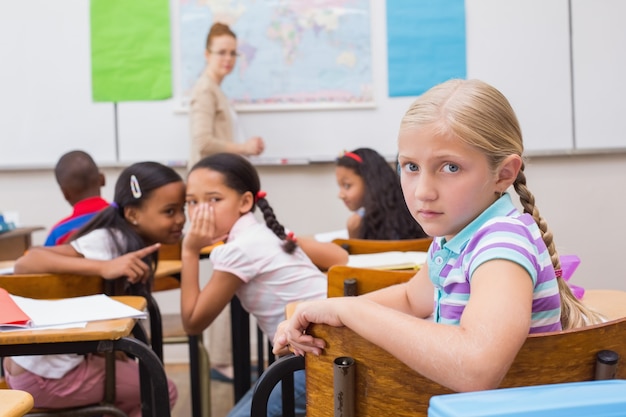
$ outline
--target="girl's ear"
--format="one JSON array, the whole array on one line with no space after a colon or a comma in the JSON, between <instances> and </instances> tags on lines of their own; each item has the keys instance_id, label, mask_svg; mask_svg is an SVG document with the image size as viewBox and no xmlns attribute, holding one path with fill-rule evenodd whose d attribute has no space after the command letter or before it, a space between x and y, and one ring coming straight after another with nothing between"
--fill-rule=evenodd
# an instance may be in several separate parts
<instances>
[{"instance_id":1,"label":"girl's ear","mask_svg":"<svg viewBox=\"0 0 626 417\"><path fill-rule=\"evenodd\" d=\"M501 163L498 169L496 184L496 192L499 193L506 191L515 181L520 170L522 165L522 160L519 155L513 154L505 158Z\"/></svg>"},{"instance_id":2,"label":"girl's ear","mask_svg":"<svg viewBox=\"0 0 626 417\"><path fill-rule=\"evenodd\" d=\"M136 225L138 222L138 215L137 208L135 207L128 206L124 207L124 218L129 222L132 224Z\"/></svg>"},{"instance_id":3,"label":"girl's ear","mask_svg":"<svg viewBox=\"0 0 626 417\"><path fill-rule=\"evenodd\" d=\"M252 192L248 191L241 196L240 203L240 214L245 214L251 211L254 203L254 198L252 194Z\"/></svg>"}]
</instances>

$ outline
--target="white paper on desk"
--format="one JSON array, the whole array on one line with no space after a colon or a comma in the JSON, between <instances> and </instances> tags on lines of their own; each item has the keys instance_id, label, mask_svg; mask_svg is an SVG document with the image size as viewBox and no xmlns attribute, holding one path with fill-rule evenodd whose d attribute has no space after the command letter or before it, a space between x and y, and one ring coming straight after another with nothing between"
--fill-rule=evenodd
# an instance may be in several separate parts
<instances>
[{"instance_id":1,"label":"white paper on desk","mask_svg":"<svg viewBox=\"0 0 626 417\"><path fill-rule=\"evenodd\" d=\"M0 268L0 275L12 275L14 272L14 267L8 267L4 268Z\"/></svg>"},{"instance_id":2,"label":"white paper on desk","mask_svg":"<svg viewBox=\"0 0 626 417\"><path fill-rule=\"evenodd\" d=\"M322 242L330 242L335 239L348 239L348 233L347 229L337 230L333 231L318 233L314 235L315 240Z\"/></svg>"},{"instance_id":3,"label":"white paper on desk","mask_svg":"<svg viewBox=\"0 0 626 417\"><path fill-rule=\"evenodd\" d=\"M427 252L407 251L408 252L396 251L383 252L368 254L349 255L348 266L353 267L379 269L417 269L427 261Z\"/></svg>"},{"instance_id":4,"label":"white paper on desk","mask_svg":"<svg viewBox=\"0 0 626 417\"><path fill-rule=\"evenodd\" d=\"M73 323L54 325L47 326L25 327L23 326L19 327L8 325L0 325L0 332L7 331L21 331L42 330L51 330L83 328L87 326L88 322L77 322Z\"/></svg>"},{"instance_id":5,"label":"white paper on desk","mask_svg":"<svg viewBox=\"0 0 626 417\"><path fill-rule=\"evenodd\" d=\"M31 318L32 324L30 328L38 328L46 326L54 326L75 324L92 321L106 320L124 318L136 318L140 319L147 318L147 313L133 308L102 294L95 295L54 300L44 300L27 298L11 295L18 306Z\"/></svg>"}]
</instances>

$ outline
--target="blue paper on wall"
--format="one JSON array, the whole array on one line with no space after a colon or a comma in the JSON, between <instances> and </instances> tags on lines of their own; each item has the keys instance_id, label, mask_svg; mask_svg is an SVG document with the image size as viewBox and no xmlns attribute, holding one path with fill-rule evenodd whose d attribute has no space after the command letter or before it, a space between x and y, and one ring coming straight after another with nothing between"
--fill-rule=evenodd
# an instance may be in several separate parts
<instances>
[{"instance_id":1,"label":"blue paper on wall","mask_svg":"<svg viewBox=\"0 0 626 417\"><path fill-rule=\"evenodd\" d=\"M464 0L387 0L388 87L390 97L407 96L418 96L433 86L452 78L466 78L466 50L465 7Z\"/></svg>"}]
</instances>

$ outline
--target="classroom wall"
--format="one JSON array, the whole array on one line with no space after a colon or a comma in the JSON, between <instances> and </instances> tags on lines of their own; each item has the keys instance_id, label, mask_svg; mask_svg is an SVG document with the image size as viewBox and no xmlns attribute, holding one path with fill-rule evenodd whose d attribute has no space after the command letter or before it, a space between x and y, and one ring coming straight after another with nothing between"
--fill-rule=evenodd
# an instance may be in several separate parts
<instances>
[{"instance_id":1,"label":"classroom wall","mask_svg":"<svg viewBox=\"0 0 626 417\"><path fill-rule=\"evenodd\" d=\"M538 208L553 230L558 250L563 254L578 254L583 261L574 277L574 282L587 288L614 288L626 290L626 271L619 262L623 254L623 235L626 230L626 195L623 191L623 182L626 175L626 154L606 154L591 156L536 157L528 160L526 171L529 189L535 194ZM337 190L332 163L301 166L259 167L263 187L280 221L300 235L342 228L349 213L337 196ZM0 210L19 211L22 225L42 225L48 227L71 211L61 195L51 170L0 172L1 191L0 196ZM107 184L103 194L107 199L112 197L114 183L120 169L105 169ZM45 237L45 232L35 232L34 243L41 244ZM171 306L163 306L164 311L177 307L175 298Z\"/></svg>"},{"instance_id":2,"label":"classroom wall","mask_svg":"<svg viewBox=\"0 0 626 417\"><path fill-rule=\"evenodd\" d=\"M181 20L176 11L182 0L170 0L174 97L163 101L108 103L92 102L89 2L84 0L22 0L0 2L0 38L9 40L0 46L0 61L7 63L0 68L0 113L7 116L0 118L0 168L52 166L67 148L82 147L106 164L124 164L141 160L180 161L188 157L188 114L179 111L183 98L177 75L184 65L179 56ZM626 12L626 1L617 0L465 0L466 57L467 77L483 79L500 89L511 102L524 129L526 150L535 154L593 153L597 150L626 149L626 142L620 122L622 98L626 92L626 50L622 47L626 41L622 18ZM389 156L394 155L392 136L398 125L399 117L414 97L389 97L387 83L387 55L394 55L394 48L388 48L386 14L388 4L411 3L377 0L371 2L371 62L375 108L320 109L316 111L278 111L267 108L259 112L240 112L240 125L248 135L260 135L267 141L264 158L275 161L283 158L331 160L342 150L366 144ZM409 41L393 43L409 51L424 48L411 34L411 25L406 30ZM407 54L406 74L420 73ZM55 48L40 48L42 38ZM45 63L45 77L41 77L41 63ZM411 21L414 28L429 26Z\"/></svg>"},{"instance_id":3,"label":"classroom wall","mask_svg":"<svg viewBox=\"0 0 626 417\"><path fill-rule=\"evenodd\" d=\"M539 208L554 231L556 244L562 254L578 254L583 262L573 280L586 288L617 288L626 290L626 273L616 261L622 257L621 234L626 231L626 195L623 191L623 181L626 176L626 153L623 146L619 152L584 155L537 156L528 161L527 174L529 187L535 194ZM596 13L602 16L622 16L605 7L624 7L620 0L571 0L574 12L574 60L579 70L574 72L574 79L590 80L593 92L574 87L576 107L589 113L593 110L593 118L575 117L574 124L580 148L587 149L625 143L623 131L614 124L619 123L624 85L620 70L626 63L619 55L611 65L601 65L616 56L609 47L597 48L598 44L606 45L607 38L621 47L624 29L606 34L597 27L607 31L621 28L619 21L588 28L583 23L603 21L594 17ZM332 163L307 165L259 166L263 185L280 221L300 235L310 234L342 228L349 213L338 198ZM0 211L18 211L22 225L40 225L48 227L70 213L70 208L61 195L51 169L34 169L22 160L24 166L20 170L0 169ZM286 117L284 113L273 116L281 118L281 124L261 113L243 114L242 119L247 131L258 133L256 127L284 132L300 132L308 124L322 125L322 112L297 112ZM375 57L374 70L378 85L377 94L386 97L386 84L383 2L372 2L375 19L373 51ZM119 122L124 125L126 116L139 121L143 115L148 124L172 116L172 106L168 106L164 114L162 103L154 102L155 111L132 113L133 103L126 103ZM395 137L403 106L381 116L380 123L389 126L389 137ZM345 144L345 119L362 111L337 112L332 124L341 124L343 130L332 129L339 143ZM103 170L107 178L104 196L110 199L120 167L110 167L111 157ZM561 7L566 1L510 1L519 7ZM65 132L95 125L92 121L81 118L74 118L63 126ZM182 142L168 145L178 148L186 147L186 122L182 119L173 134ZM9 72L3 67L0 72L7 85L22 85L14 81L31 73ZM507 48L494 48L494 53L519 55L523 62L531 58L519 53L521 45ZM501 3L497 0L471 0L469 10L477 11L476 6L491 8ZM82 132L78 134L88 150L100 143L98 137ZM60 150L52 139L44 152L54 160L67 149ZM501 59L490 69L504 77L510 73L503 64L515 62ZM47 124L23 123L19 126L45 130L35 134L45 137L51 133ZM520 94L541 103L539 94L551 89L522 90ZM554 119L554 111L549 111L540 125L546 135L553 135L547 125ZM66 68L56 69L57 60L49 59L47 74L63 73ZM485 74L486 68L479 68L470 59L469 74ZM535 80L542 83L540 74L526 73L519 81ZM10 118L11 110L21 108L19 102L11 102L3 117ZM36 232L33 240L38 245L44 241L46 232ZM20 144L25 147L19 158L36 151L32 145ZM161 308L167 312L178 307L175 299ZM71 76L72 83L88 83L87 78ZM4 147L15 139L11 134L1 138ZM84 6L83 2L73 0L62 2L69 7L76 4ZM592 95L612 93L608 101ZM72 113L64 106L55 106L66 115ZM523 131L528 134L528 124L521 118ZM410 103L408 97L388 101ZM587 39L590 34L603 35L601 39ZM260 129L270 139L274 131ZM341 146L328 152L333 155L345 147ZM563 70L563 80L569 80L571 75ZM152 159L151 149L145 149L147 159ZM88 71L88 64L81 63L82 72ZM477 45L478 39L469 39L470 45ZM598 64L605 68L605 72L598 73ZM55 108L46 102L46 111ZM540 66L532 66L538 71L546 70ZM614 105L601 105L597 103L618 103ZM86 33L87 27L77 28ZM33 64L25 67L39 68Z\"/></svg>"}]
</instances>

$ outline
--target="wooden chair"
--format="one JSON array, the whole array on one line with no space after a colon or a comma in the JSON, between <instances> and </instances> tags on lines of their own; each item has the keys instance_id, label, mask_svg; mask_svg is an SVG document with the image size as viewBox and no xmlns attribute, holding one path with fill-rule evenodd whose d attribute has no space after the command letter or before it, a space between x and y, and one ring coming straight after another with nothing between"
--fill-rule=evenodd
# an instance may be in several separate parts
<instances>
[{"instance_id":1,"label":"wooden chair","mask_svg":"<svg viewBox=\"0 0 626 417\"><path fill-rule=\"evenodd\" d=\"M42 329L0 332L0 356L39 355L74 353L82 354L91 353L105 354L107 363L104 401L99 404L77 407L70 409L57 409L33 410L29 415L40 417L49 416L82 417L100 415L110 415L125 417L126 414L113 405L115 388L114 374L115 368L113 359L116 351L124 352L133 356L138 360L142 412L144 416L155 416L170 417L170 408L166 375L161 361L146 343L145 332L134 332L138 327L136 318L123 318L119 319L91 321L84 328L58 329ZM147 306L146 298L137 296L121 296L112 298L135 309L144 310Z\"/></svg>"},{"instance_id":2,"label":"wooden chair","mask_svg":"<svg viewBox=\"0 0 626 417\"><path fill-rule=\"evenodd\" d=\"M355 414L361 417L386 415L407 416L427 416L428 402L433 395L452 393L452 391L422 376L379 347L367 341L347 328L338 328L317 324L309 327L309 333L326 341L327 347L321 356L306 355L305 366L307 374L307 417L313 417L333 415L334 411L333 372L333 361L340 357L351 357L356 361L356 380L354 388ZM626 317L601 324L567 331L530 335L525 342L499 388L594 380L596 355L601 350L613 350L623 358L626 354ZM617 378L626 378L626 366L618 366Z\"/></svg>"},{"instance_id":3,"label":"wooden chair","mask_svg":"<svg viewBox=\"0 0 626 417\"><path fill-rule=\"evenodd\" d=\"M67 298L97 294L101 294L105 292L105 282L100 276L87 276L72 274L15 274L13 275L0 275L0 288L6 289L9 293L27 298L42 299Z\"/></svg>"},{"instance_id":4,"label":"wooden chair","mask_svg":"<svg viewBox=\"0 0 626 417\"><path fill-rule=\"evenodd\" d=\"M0 275L0 287L5 289L12 294L35 299L66 298L97 294L105 294L114 295L113 291L115 284L109 280L105 280L99 276L89 276L74 274L13 274L11 275ZM147 300L148 304L148 311L150 315L151 339L150 344L157 355L162 361L162 330L161 315L155 300L150 296Z\"/></svg>"},{"instance_id":5,"label":"wooden chair","mask_svg":"<svg viewBox=\"0 0 626 417\"><path fill-rule=\"evenodd\" d=\"M104 280L98 276L85 276L70 274L26 274L24 275L0 275L0 287L6 290L11 294L23 297L38 299L70 298L104 293ZM27 414L35 417L52 416L98 416L104 414L108 414L121 417L126 416L123 412L113 405L115 390L115 382L107 374L107 379L105 383L105 399L102 403L72 408L56 409L34 409ZM8 388L5 379L0 377L0 388ZM145 332L141 331L142 339L145 339ZM114 356L109 356L108 360L113 360Z\"/></svg>"},{"instance_id":6,"label":"wooden chair","mask_svg":"<svg viewBox=\"0 0 626 417\"><path fill-rule=\"evenodd\" d=\"M27 412L31 410L34 402L33 397L28 393L23 391L7 389L4 387L0 386L0 416L5 417L19 417L24 416Z\"/></svg>"},{"instance_id":7,"label":"wooden chair","mask_svg":"<svg viewBox=\"0 0 626 417\"><path fill-rule=\"evenodd\" d=\"M423 252L427 251L432 241L432 238L421 238L419 239L395 240L380 240L358 239L334 239L332 242L344 248L350 254L364 254L395 251L414 251Z\"/></svg>"},{"instance_id":8,"label":"wooden chair","mask_svg":"<svg viewBox=\"0 0 626 417\"><path fill-rule=\"evenodd\" d=\"M415 271L378 270L343 266L332 266L328 272L328 278L327 297L335 297L362 294L388 286L408 281L414 275ZM279 359L269 367L261 376L255 388L251 413L252 417L265 417L267 413L267 403L272 390L280 381L283 391L283 416L294 416L293 380L292 373L305 367L304 357L289 355ZM286 308L286 316L290 316L297 303L290 303Z\"/></svg>"},{"instance_id":9,"label":"wooden chair","mask_svg":"<svg viewBox=\"0 0 626 417\"><path fill-rule=\"evenodd\" d=\"M353 357L356 361L357 382L355 399L357 416L392 414L397 415L427 415L428 400L433 395L448 393L452 391L416 373L385 351L367 341L346 328L335 328L323 325L315 325L310 328L310 333L327 341L328 347L320 357L306 356L307 384L307 416L320 416L327 412L333 413L333 403L327 399L333 397L333 359L344 356ZM582 302L614 321L601 325L566 331L529 336L516 358L500 387L509 387L592 380L595 372L596 353L601 350L613 350L623 357L626 352L626 292L615 290L587 290ZM330 269L328 275L328 297L344 295L345 279L356 279L357 294L361 294L406 281L415 274L408 271L381 271L338 266ZM626 367L618 365L618 378L626 378Z\"/></svg>"},{"instance_id":10,"label":"wooden chair","mask_svg":"<svg viewBox=\"0 0 626 417\"><path fill-rule=\"evenodd\" d=\"M307 373L307 416L311 417L334 415L333 391L334 381L334 359L341 357L352 357L356 363L356 381L354 395L356 415L363 416L393 415L404 416L426 416L430 396L451 393L452 391L422 376L408 367L384 350L360 337L349 329L316 324L310 327L309 333L326 341L328 346L320 357L307 354L304 366ZM601 350L613 350L623 358L626 351L626 291L599 291L588 290L586 297L589 305L610 319L617 319L600 325L560 332L530 335L520 351L500 387L509 387L592 380L595 375L596 354ZM344 280L356 279L357 295L409 280L415 273L407 271L385 271L336 266L328 271L328 297L344 295ZM280 365L282 373L272 372L272 378L260 379L253 399L252 417L266 416L267 393L286 373L303 367L301 358L291 356L285 358ZM626 367L618 366L617 378L626 378Z\"/></svg>"},{"instance_id":11,"label":"wooden chair","mask_svg":"<svg viewBox=\"0 0 626 417\"><path fill-rule=\"evenodd\" d=\"M162 336L163 344L187 344L189 355L190 384L192 412L192 417L210 417L211 413L210 376L210 361L208 352L204 343L203 335L189 335L184 331L180 314L171 313L162 315ZM169 268L168 263L180 262L182 251L182 241L175 244L162 244L158 254L159 264L158 268L166 272L158 274L155 278L152 292L180 289L180 265ZM168 268L173 272L168 274Z\"/></svg>"},{"instance_id":12,"label":"wooden chair","mask_svg":"<svg viewBox=\"0 0 626 417\"><path fill-rule=\"evenodd\" d=\"M415 271L399 270L380 270L361 268L357 268L346 266L332 266L328 272L328 278L327 295L329 298L347 295L357 295L367 293L378 289L408 281L415 275ZM350 286L355 286L354 290L349 289Z\"/></svg>"}]
</instances>

